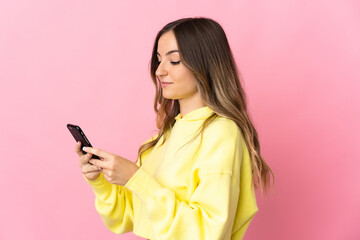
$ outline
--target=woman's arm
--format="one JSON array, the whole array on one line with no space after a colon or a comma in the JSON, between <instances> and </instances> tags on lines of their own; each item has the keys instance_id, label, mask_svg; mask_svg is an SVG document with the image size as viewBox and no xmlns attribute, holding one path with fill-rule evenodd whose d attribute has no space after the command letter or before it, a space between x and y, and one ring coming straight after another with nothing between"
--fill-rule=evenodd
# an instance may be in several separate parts
<instances>
[{"instance_id":1,"label":"woman's arm","mask_svg":"<svg viewBox=\"0 0 360 240\"><path fill-rule=\"evenodd\" d=\"M132 197L132 193L126 188L111 184L105 180L101 171L98 167L89 163L89 162L93 154L83 154L80 149L82 142L78 142L75 148L75 150L79 157L79 165L85 179L92 187L96 197L95 204L98 211L102 218L105 225L113 231L119 233L128 232L133 229L133 218Z\"/></svg>"},{"instance_id":2,"label":"woman's arm","mask_svg":"<svg viewBox=\"0 0 360 240\"><path fill-rule=\"evenodd\" d=\"M89 180L84 176L86 181L92 186L94 192L96 197L95 202L95 206L97 211L101 217L104 223L112 232L119 233L123 233L128 232L133 230L133 222L134 218L132 196L132 192L128 189L120 185L116 184L112 184L107 181L104 177L104 173L101 173L97 179L93 181ZM143 155L145 158L150 151L146 151ZM153 139L158 135L156 135L150 139L145 142L147 142ZM139 161L137 161L136 166L139 167Z\"/></svg>"}]
</instances>

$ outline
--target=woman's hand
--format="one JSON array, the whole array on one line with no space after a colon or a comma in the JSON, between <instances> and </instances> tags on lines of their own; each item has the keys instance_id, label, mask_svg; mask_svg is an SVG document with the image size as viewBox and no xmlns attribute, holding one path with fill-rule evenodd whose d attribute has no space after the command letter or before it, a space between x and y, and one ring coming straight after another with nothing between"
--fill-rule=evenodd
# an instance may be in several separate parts
<instances>
[{"instance_id":1,"label":"woman's hand","mask_svg":"<svg viewBox=\"0 0 360 240\"><path fill-rule=\"evenodd\" d=\"M79 141L75 148L75 150L79 157L79 165L83 174L84 174L87 179L91 181L96 180L99 176L101 172L101 170L100 168L89 163L90 158L91 160L92 154L83 154L81 150L81 142Z\"/></svg>"},{"instance_id":2,"label":"woman's hand","mask_svg":"<svg viewBox=\"0 0 360 240\"><path fill-rule=\"evenodd\" d=\"M124 186L136 172L140 168L136 164L128 160L114 154L105 151L100 149L88 147L82 147L85 152L99 156L102 160L92 159L89 162L98 168L102 169L103 175L106 180L110 183Z\"/></svg>"}]
</instances>

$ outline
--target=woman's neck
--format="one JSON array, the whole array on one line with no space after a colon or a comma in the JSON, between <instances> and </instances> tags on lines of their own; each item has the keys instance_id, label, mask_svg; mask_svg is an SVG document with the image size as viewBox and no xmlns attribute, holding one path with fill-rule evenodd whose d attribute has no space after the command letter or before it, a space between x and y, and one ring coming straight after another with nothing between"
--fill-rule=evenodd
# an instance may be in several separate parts
<instances>
[{"instance_id":1,"label":"woman's neck","mask_svg":"<svg viewBox=\"0 0 360 240\"><path fill-rule=\"evenodd\" d=\"M193 97L189 98L179 99L180 109L180 113L183 118L187 113L188 113L199 108L207 106L203 100L200 95L199 91L197 95L196 93Z\"/></svg>"}]
</instances>

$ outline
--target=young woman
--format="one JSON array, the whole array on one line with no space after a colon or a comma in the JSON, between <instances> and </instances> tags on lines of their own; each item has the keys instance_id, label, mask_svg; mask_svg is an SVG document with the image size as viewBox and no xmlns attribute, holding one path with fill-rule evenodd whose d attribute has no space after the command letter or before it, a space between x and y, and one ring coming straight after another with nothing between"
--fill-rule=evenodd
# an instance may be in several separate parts
<instances>
[{"instance_id":1,"label":"young woman","mask_svg":"<svg viewBox=\"0 0 360 240\"><path fill-rule=\"evenodd\" d=\"M83 148L89 154L81 154L79 143L75 148L80 158L80 166L87 181L93 189L96 197L95 206L103 221L110 230L118 234L132 231L139 236L150 239L242 239L249 224L258 210L254 191L254 187L265 191L270 185L271 170L261 157L258 136L247 111L245 95L226 36L221 26L213 20L205 18L185 18L169 23L158 33L154 44L151 61L151 74L156 90L154 106L157 116L158 133L141 146L136 164L124 158L97 148ZM93 154L99 156L101 160L91 159Z\"/></svg>"}]
</instances>

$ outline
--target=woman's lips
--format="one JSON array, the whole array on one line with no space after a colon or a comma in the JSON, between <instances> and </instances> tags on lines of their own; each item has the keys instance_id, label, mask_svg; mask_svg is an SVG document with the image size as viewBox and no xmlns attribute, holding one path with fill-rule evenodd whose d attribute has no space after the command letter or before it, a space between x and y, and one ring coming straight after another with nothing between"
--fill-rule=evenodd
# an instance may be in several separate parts
<instances>
[{"instance_id":1,"label":"woman's lips","mask_svg":"<svg viewBox=\"0 0 360 240\"><path fill-rule=\"evenodd\" d=\"M161 82L161 85L163 88L174 83L170 82Z\"/></svg>"}]
</instances>

